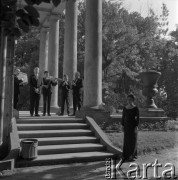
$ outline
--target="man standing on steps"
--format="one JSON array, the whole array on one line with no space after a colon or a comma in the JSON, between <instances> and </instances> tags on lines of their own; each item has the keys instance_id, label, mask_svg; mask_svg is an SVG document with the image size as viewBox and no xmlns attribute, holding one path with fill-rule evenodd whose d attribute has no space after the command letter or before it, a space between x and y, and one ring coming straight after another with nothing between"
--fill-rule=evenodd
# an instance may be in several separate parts
<instances>
[{"instance_id":1,"label":"man standing on steps","mask_svg":"<svg viewBox=\"0 0 178 180\"><path fill-rule=\"evenodd\" d=\"M35 116L41 116L38 113L39 106L40 94L40 90L41 82L39 76L39 68L37 67L35 68L34 69L34 74L30 76L29 84L30 86L30 115L33 116L34 110L35 108Z\"/></svg>"},{"instance_id":2,"label":"man standing on steps","mask_svg":"<svg viewBox=\"0 0 178 180\"><path fill-rule=\"evenodd\" d=\"M49 73L48 71L44 71L44 76L42 80L42 86L43 102L43 116L45 116L46 112L46 108L47 106L47 110L48 116L51 116L50 111L51 96L52 94L52 86L56 86L57 84L57 79L54 79L54 81L51 77L50 79Z\"/></svg>"},{"instance_id":3,"label":"man standing on steps","mask_svg":"<svg viewBox=\"0 0 178 180\"><path fill-rule=\"evenodd\" d=\"M72 116L75 116L75 114L78 107L79 112L80 111L82 103L82 93L83 83L81 77L80 79L80 74L81 73L77 72L75 74L75 81L74 79L72 84L73 96L73 112Z\"/></svg>"},{"instance_id":4,"label":"man standing on steps","mask_svg":"<svg viewBox=\"0 0 178 180\"><path fill-rule=\"evenodd\" d=\"M64 74L63 76L63 80L60 85L60 87L62 90L62 94L61 98L62 100L61 107L61 111L60 116L64 115L64 111L65 103L66 101L67 111L68 116L69 114L69 96L70 84L68 80L68 75Z\"/></svg>"}]
</instances>

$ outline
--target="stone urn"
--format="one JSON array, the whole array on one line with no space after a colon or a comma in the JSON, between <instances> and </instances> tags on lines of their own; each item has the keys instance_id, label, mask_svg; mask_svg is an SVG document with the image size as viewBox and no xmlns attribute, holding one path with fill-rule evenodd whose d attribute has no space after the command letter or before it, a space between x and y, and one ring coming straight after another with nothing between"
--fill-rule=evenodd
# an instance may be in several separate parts
<instances>
[{"instance_id":1,"label":"stone urn","mask_svg":"<svg viewBox=\"0 0 178 180\"><path fill-rule=\"evenodd\" d=\"M161 75L161 73L156 71L146 71L148 72L144 72L140 73L141 82L143 87L142 92L142 93L146 98L146 108L157 108L156 104L155 103L153 98L158 92L157 86L158 87L157 83Z\"/></svg>"}]
</instances>

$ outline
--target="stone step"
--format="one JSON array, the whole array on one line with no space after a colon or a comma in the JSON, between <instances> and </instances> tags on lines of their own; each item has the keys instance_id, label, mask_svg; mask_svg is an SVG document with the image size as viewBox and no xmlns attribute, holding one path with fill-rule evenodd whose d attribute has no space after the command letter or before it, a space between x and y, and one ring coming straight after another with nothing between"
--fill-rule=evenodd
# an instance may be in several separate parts
<instances>
[{"instance_id":1,"label":"stone step","mask_svg":"<svg viewBox=\"0 0 178 180\"><path fill-rule=\"evenodd\" d=\"M34 138L51 137L61 137L78 136L87 136L94 135L94 132L90 131L92 130L82 129L72 129L68 130L45 130L23 131L18 131L20 140L22 138Z\"/></svg>"},{"instance_id":2,"label":"stone step","mask_svg":"<svg viewBox=\"0 0 178 180\"><path fill-rule=\"evenodd\" d=\"M95 136L75 136L77 137L73 136L75 137L55 137L39 138L35 138L38 140L38 144L39 146L48 145L54 145L69 144L90 143L95 143L99 142L99 138L98 140ZM21 138L20 140L22 140Z\"/></svg>"},{"instance_id":3,"label":"stone step","mask_svg":"<svg viewBox=\"0 0 178 180\"><path fill-rule=\"evenodd\" d=\"M85 152L100 151L104 151L105 149L105 147L103 145L94 143L83 143L81 144L72 144L58 145L42 146L38 146L38 154L41 155L60 154L63 153L70 153Z\"/></svg>"},{"instance_id":4,"label":"stone step","mask_svg":"<svg viewBox=\"0 0 178 180\"><path fill-rule=\"evenodd\" d=\"M17 124L18 130L53 130L68 129L81 129L79 128L86 129L90 127L87 124L83 123L50 123L46 124L40 123L42 124Z\"/></svg>"},{"instance_id":5,"label":"stone step","mask_svg":"<svg viewBox=\"0 0 178 180\"><path fill-rule=\"evenodd\" d=\"M83 123L86 122L82 119L80 118L71 118L67 119L53 118L49 119L51 118L30 118L32 119L28 118L21 118L17 120L17 124L41 124L45 123L43 124L52 123L50 124L55 123Z\"/></svg>"},{"instance_id":6,"label":"stone step","mask_svg":"<svg viewBox=\"0 0 178 180\"><path fill-rule=\"evenodd\" d=\"M114 154L106 152L107 151L95 151L91 152L87 152L71 153L58 154L44 155L39 155L36 159L32 160L21 160L16 163L16 167L23 167L36 166L60 164L64 164L80 162L84 162L99 161L104 161L105 163L106 158L113 158L114 156Z\"/></svg>"}]
</instances>

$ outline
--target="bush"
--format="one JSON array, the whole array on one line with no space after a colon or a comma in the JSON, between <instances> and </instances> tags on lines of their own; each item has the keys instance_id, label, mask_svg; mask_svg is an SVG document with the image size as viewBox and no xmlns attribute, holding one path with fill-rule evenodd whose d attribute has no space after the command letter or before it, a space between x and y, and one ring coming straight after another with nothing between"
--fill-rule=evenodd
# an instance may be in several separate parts
<instances>
[{"instance_id":1,"label":"bush","mask_svg":"<svg viewBox=\"0 0 178 180\"><path fill-rule=\"evenodd\" d=\"M122 126L120 122L119 123L115 123L110 125L111 126L106 127L105 131L106 129L106 131L111 130L117 131L118 132L122 132Z\"/></svg>"}]
</instances>

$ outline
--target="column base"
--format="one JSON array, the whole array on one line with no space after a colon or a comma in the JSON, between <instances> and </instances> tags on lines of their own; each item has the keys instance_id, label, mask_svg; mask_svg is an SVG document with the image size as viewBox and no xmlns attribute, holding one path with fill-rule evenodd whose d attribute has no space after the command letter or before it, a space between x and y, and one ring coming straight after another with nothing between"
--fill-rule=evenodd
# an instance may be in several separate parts
<instances>
[{"instance_id":1,"label":"column base","mask_svg":"<svg viewBox=\"0 0 178 180\"><path fill-rule=\"evenodd\" d=\"M76 112L76 117L82 118L86 118L84 117L88 116L94 119L97 124L100 125L107 123L110 119L110 112L105 110L103 107L97 106L95 107L82 107L81 110Z\"/></svg>"}]
</instances>

